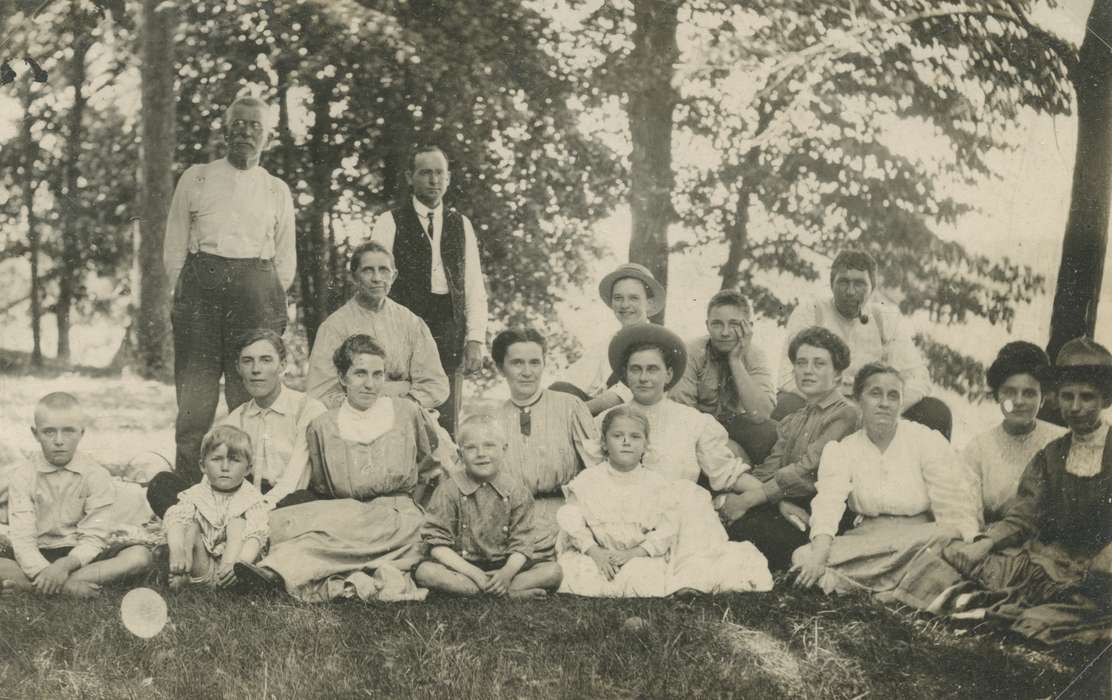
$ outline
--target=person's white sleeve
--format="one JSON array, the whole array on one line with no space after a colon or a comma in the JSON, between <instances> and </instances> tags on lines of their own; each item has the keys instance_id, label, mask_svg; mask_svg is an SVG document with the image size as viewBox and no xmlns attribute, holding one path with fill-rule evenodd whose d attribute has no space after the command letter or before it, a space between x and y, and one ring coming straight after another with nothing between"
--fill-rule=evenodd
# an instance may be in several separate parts
<instances>
[{"instance_id":1,"label":"person's white sleeve","mask_svg":"<svg viewBox=\"0 0 1112 700\"><path fill-rule=\"evenodd\" d=\"M471 223L467 217L463 215L464 239L464 279L466 306L465 312L467 329L466 341L475 341L485 345L488 310L488 302L477 239Z\"/></svg>"},{"instance_id":2,"label":"person's white sleeve","mask_svg":"<svg viewBox=\"0 0 1112 700\"><path fill-rule=\"evenodd\" d=\"M163 244L163 261L170 289L174 290L188 252L190 228L191 223L190 219L189 204L192 192L192 184L195 180L193 167L189 167L181 176L174 191L168 213Z\"/></svg>"},{"instance_id":3,"label":"person's white sleeve","mask_svg":"<svg viewBox=\"0 0 1112 700\"><path fill-rule=\"evenodd\" d=\"M812 540L821 535L833 537L837 535L838 526L845 511L847 500L852 490L852 454L845 446L837 442L829 442L824 449L819 466L816 493L811 503L811 511L810 536Z\"/></svg>"},{"instance_id":4,"label":"person's white sleeve","mask_svg":"<svg viewBox=\"0 0 1112 700\"><path fill-rule=\"evenodd\" d=\"M278 204L280 208L276 223L275 238L275 256L274 263L278 277L284 291L288 291L293 284L296 274L296 263L295 212L291 193L286 183L276 179L278 186L280 200Z\"/></svg>"},{"instance_id":5,"label":"person's white sleeve","mask_svg":"<svg viewBox=\"0 0 1112 700\"><path fill-rule=\"evenodd\" d=\"M788 355L788 350L792 339L801 331L815 324L814 302L809 299L800 302L790 315L786 327L783 348L779 358L779 378L778 385L780 390L789 393L799 394L799 391L795 385L793 371L793 367Z\"/></svg>"},{"instance_id":6,"label":"person's white sleeve","mask_svg":"<svg viewBox=\"0 0 1112 700\"><path fill-rule=\"evenodd\" d=\"M308 373L305 386L307 394L328 406L338 405L342 401L343 393L333 361L333 354L345 339L326 318L319 328L310 355Z\"/></svg>"},{"instance_id":7,"label":"person's white sleeve","mask_svg":"<svg viewBox=\"0 0 1112 700\"><path fill-rule=\"evenodd\" d=\"M728 446L728 434L724 427L708 414L699 414L699 425L690 428L699 431L696 443L696 457L700 468L707 476L711 490L716 493L735 491L735 484L741 476L750 470L750 466L732 452Z\"/></svg>"},{"instance_id":8,"label":"person's white sleeve","mask_svg":"<svg viewBox=\"0 0 1112 700\"><path fill-rule=\"evenodd\" d=\"M389 210L379 215L374 224L371 234L370 240L380 244L392 253L396 235L396 226L393 215Z\"/></svg>"},{"instance_id":9,"label":"person's white sleeve","mask_svg":"<svg viewBox=\"0 0 1112 700\"><path fill-rule=\"evenodd\" d=\"M272 509L289 494L308 486L310 472L307 433L309 423L327 410L323 403L314 398L308 397L296 423L296 434L288 463L279 480L263 498Z\"/></svg>"},{"instance_id":10,"label":"person's white sleeve","mask_svg":"<svg viewBox=\"0 0 1112 700\"><path fill-rule=\"evenodd\" d=\"M978 439L974 438L965 447L961 453L962 466L965 471L970 487L970 497L978 517L979 524L983 527L984 523L983 469L983 464L980 452Z\"/></svg>"},{"instance_id":11,"label":"person's white sleeve","mask_svg":"<svg viewBox=\"0 0 1112 700\"><path fill-rule=\"evenodd\" d=\"M561 530L567 535L570 542L577 551L585 553L598 544L589 528L584 514L578 503L577 499L572 492L566 492L566 503L558 509L556 516L557 522Z\"/></svg>"},{"instance_id":12,"label":"person's white sleeve","mask_svg":"<svg viewBox=\"0 0 1112 700\"><path fill-rule=\"evenodd\" d=\"M425 322L419 318L415 318L413 324L409 330L412 352L410 359L408 395L426 409L434 409L442 404L448 399L450 391L450 381L443 369L435 341Z\"/></svg>"},{"instance_id":13,"label":"person's white sleeve","mask_svg":"<svg viewBox=\"0 0 1112 700\"><path fill-rule=\"evenodd\" d=\"M99 467L89 475L87 481L89 492L85 497L82 505L84 514L76 526L77 534L77 542L68 555L75 559L83 566L88 565L108 547L107 539L112 527L111 512L116 499L115 485L107 471Z\"/></svg>"},{"instance_id":14,"label":"person's white sleeve","mask_svg":"<svg viewBox=\"0 0 1112 700\"><path fill-rule=\"evenodd\" d=\"M919 452L922 466L922 472L935 521L942 525L955 528L964 542L971 542L980 530L979 519L970 494L972 489L968 475L958 456L945 438L939 433L924 427L917 432L922 436L922 448Z\"/></svg>"},{"instance_id":15,"label":"person's white sleeve","mask_svg":"<svg viewBox=\"0 0 1112 700\"><path fill-rule=\"evenodd\" d=\"M608 337L604 345L599 343L593 343L589 346L585 346L583 355L574 363L570 366L565 374L565 380L583 391L590 399L599 395L607 389L606 383L611 374L608 359L608 349L610 338ZM618 382L615 387L621 385L624 389L624 384ZM629 401L624 397L622 401Z\"/></svg>"},{"instance_id":16,"label":"person's white sleeve","mask_svg":"<svg viewBox=\"0 0 1112 700\"><path fill-rule=\"evenodd\" d=\"M32 492L34 481L27 471L22 469L13 475L9 492L9 537L16 562L27 576L32 579L40 572L50 564L40 552L37 545L36 514Z\"/></svg>"},{"instance_id":17,"label":"person's white sleeve","mask_svg":"<svg viewBox=\"0 0 1112 700\"><path fill-rule=\"evenodd\" d=\"M890 338L886 352L887 361L899 372L904 382L904 403L905 409L913 406L923 398L931 394L931 385L928 368L919 349L915 346L907 325L898 313L885 313L886 332Z\"/></svg>"}]
</instances>

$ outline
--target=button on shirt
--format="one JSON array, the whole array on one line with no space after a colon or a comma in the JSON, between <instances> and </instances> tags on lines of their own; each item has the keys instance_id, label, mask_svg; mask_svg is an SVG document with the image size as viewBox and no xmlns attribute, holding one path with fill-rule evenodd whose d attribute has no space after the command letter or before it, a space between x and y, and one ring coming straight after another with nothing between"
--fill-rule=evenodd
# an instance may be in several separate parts
<instances>
[{"instance_id":1,"label":"button on shirt","mask_svg":"<svg viewBox=\"0 0 1112 700\"><path fill-rule=\"evenodd\" d=\"M534 555L533 498L521 483L501 471L490 482L476 482L461 467L448 472L450 477L442 480L427 507L425 524L422 530L422 540L431 547L444 546L451 548L469 562L501 562L517 551L528 559Z\"/></svg>"},{"instance_id":2,"label":"button on shirt","mask_svg":"<svg viewBox=\"0 0 1112 700\"><path fill-rule=\"evenodd\" d=\"M763 463L753 468L752 475L764 482L764 492L769 502L776 502L784 498L809 498L815 495L815 482L823 449L827 443L839 440L855 432L859 421L859 412L855 405L842 396L839 388L835 388L824 398L784 417L777 426L778 438L771 452Z\"/></svg>"},{"instance_id":3,"label":"button on shirt","mask_svg":"<svg viewBox=\"0 0 1112 700\"><path fill-rule=\"evenodd\" d=\"M175 190L168 217L164 243L164 263L169 281L175 285L188 253L202 252L227 258L273 260L279 280L284 290L292 285L296 271L293 201L288 186L259 165L244 171L234 167L225 158L210 163L190 166L181 177Z\"/></svg>"},{"instance_id":4,"label":"button on shirt","mask_svg":"<svg viewBox=\"0 0 1112 700\"><path fill-rule=\"evenodd\" d=\"M30 579L50 565L39 550L72 547L69 555L85 566L94 560L107 546L106 538L111 525L108 521L109 512L115 500L115 487L108 472L91 458L78 451L65 467L54 467L39 453L15 470L11 480L9 524L12 547L17 562Z\"/></svg>"},{"instance_id":5,"label":"button on shirt","mask_svg":"<svg viewBox=\"0 0 1112 700\"><path fill-rule=\"evenodd\" d=\"M465 315L467 329L466 340L486 343L487 297L482 274L479 251L475 234L471 223L467 217L461 215L464 233L464 293L466 302ZM433 211L412 197L412 203L423 229L428 233L430 211L433 221L432 259L430 291L435 294L449 294L449 289L440 251L444 210L443 203ZM381 214L375 222L370 239L393 251L396 234L396 225L392 213L388 211Z\"/></svg>"},{"instance_id":6,"label":"button on shirt","mask_svg":"<svg viewBox=\"0 0 1112 700\"><path fill-rule=\"evenodd\" d=\"M253 450L253 472L258 486L264 479L273 487L264 498L268 503L275 504L291 492L307 487L309 475L309 460L306 433L309 422L326 411L325 406L319 401L287 387L282 387L278 396L272 405L266 408L261 407L252 399L231 412L220 424L237 427L249 435Z\"/></svg>"},{"instance_id":7,"label":"button on shirt","mask_svg":"<svg viewBox=\"0 0 1112 700\"><path fill-rule=\"evenodd\" d=\"M940 525L954 527L965 541L970 541L979 530L977 513L969 496L971 485L956 453L940 433L906 420L900 420L894 438L883 453L861 429L841 441L828 443L823 451L817 484L817 494L812 501L811 536L835 535L847 502L855 513L869 517L883 515L912 516L929 512Z\"/></svg>"}]
</instances>

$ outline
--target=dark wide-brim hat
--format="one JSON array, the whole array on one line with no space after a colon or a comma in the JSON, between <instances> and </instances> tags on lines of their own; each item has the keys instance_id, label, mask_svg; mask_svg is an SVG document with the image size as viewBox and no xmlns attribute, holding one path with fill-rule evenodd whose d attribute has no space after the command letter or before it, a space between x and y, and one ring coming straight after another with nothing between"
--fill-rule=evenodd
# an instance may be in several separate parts
<instances>
[{"instance_id":1,"label":"dark wide-brim hat","mask_svg":"<svg viewBox=\"0 0 1112 700\"><path fill-rule=\"evenodd\" d=\"M673 373L672 380L665 386L665 390L671 389L685 373L687 359L687 353L685 345L681 338L673 332L662 326L647 322L629 326L621 330L611 340L608 351L608 357L611 369L620 377L624 377L625 366L634 346L654 346L660 349L664 357L666 365L669 365Z\"/></svg>"},{"instance_id":2,"label":"dark wide-brim hat","mask_svg":"<svg viewBox=\"0 0 1112 700\"><path fill-rule=\"evenodd\" d=\"M1053 366L1046 368L1043 379L1054 386L1058 386L1071 382L1091 383L1097 386L1106 399L1112 396L1112 353L1098 343L1085 337L1080 337L1069 341L1061 347Z\"/></svg>"},{"instance_id":3,"label":"dark wide-brim hat","mask_svg":"<svg viewBox=\"0 0 1112 700\"><path fill-rule=\"evenodd\" d=\"M639 280L646 285L649 293L648 304L648 316L652 316L664 310L666 302L666 290L646 267L637 263L624 263L603 277L598 288L600 296L607 306L611 305L613 286L622 279L631 278Z\"/></svg>"}]
</instances>

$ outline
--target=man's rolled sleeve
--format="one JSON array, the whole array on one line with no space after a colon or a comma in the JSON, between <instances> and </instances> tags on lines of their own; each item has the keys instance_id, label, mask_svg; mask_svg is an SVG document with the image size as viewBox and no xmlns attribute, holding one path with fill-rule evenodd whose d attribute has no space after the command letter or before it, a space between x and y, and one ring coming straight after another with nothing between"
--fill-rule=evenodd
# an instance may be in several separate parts
<instances>
[{"instance_id":1,"label":"man's rolled sleeve","mask_svg":"<svg viewBox=\"0 0 1112 700\"><path fill-rule=\"evenodd\" d=\"M9 513L9 535L16 562L29 578L33 578L50 564L40 552L37 545L36 514L33 498L34 477L22 469L13 476L10 488Z\"/></svg>"},{"instance_id":2,"label":"man's rolled sleeve","mask_svg":"<svg viewBox=\"0 0 1112 700\"><path fill-rule=\"evenodd\" d=\"M464 239L464 279L466 306L465 313L467 330L466 341L475 341L485 345L488 308L488 302L477 239L471 223L467 217L463 215Z\"/></svg>"}]
</instances>

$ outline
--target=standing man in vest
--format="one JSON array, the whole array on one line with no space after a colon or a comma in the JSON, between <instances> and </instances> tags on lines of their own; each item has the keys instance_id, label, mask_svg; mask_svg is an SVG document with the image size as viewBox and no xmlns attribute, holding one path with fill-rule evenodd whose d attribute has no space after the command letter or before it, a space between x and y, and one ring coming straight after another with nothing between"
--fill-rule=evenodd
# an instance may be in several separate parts
<instances>
[{"instance_id":1,"label":"standing man in vest","mask_svg":"<svg viewBox=\"0 0 1112 700\"><path fill-rule=\"evenodd\" d=\"M780 388L772 417L777 420L804 406L805 402L794 385L792 366L787 349L796 334L811 326L821 326L839 336L850 349L850 365L843 373L843 393L849 396L858 370L869 362L882 362L896 368L904 382L904 417L938 431L950 440L953 416L945 403L931 395L931 383L927 367L899 311L888 306L869 302L876 285L878 267L873 257L864 251L850 249L839 252L832 264L830 276L832 296L801 302L790 315L780 365Z\"/></svg>"},{"instance_id":2,"label":"standing man in vest","mask_svg":"<svg viewBox=\"0 0 1112 700\"><path fill-rule=\"evenodd\" d=\"M223 127L228 156L217 161L189 167L181 176L172 198L164 240L164 266L175 291L171 313L175 355L175 379L178 409L175 430L177 449L175 471L193 484L200 480L199 453L201 440L213 422L223 375L227 408L231 411L251 398L236 370L240 338L249 330L264 328L283 333L287 318L286 291L295 279L296 262L293 200L288 186L258 165L271 133L270 106L256 97L239 97L225 110Z\"/></svg>"},{"instance_id":3,"label":"standing man in vest","mask_svg":"<svg viewBox=\"0 0 1112 700\"><path fill-rule=\"evenodd\" d=\"M409 201L379 216L370 238L392 252L397 266L397 277L389 296L425 321L436 343L443 368L449 378L450 392L448 399L440 408L440 424L454 437L462 396L462 372L476 372L481 368L486 332L487 300L476 236L468 218L442 201L450 182L449 164L443 151L435 146L421 146L412 153L411 170L405 174L413 193Z\"/></svg>"}]
</instances>

